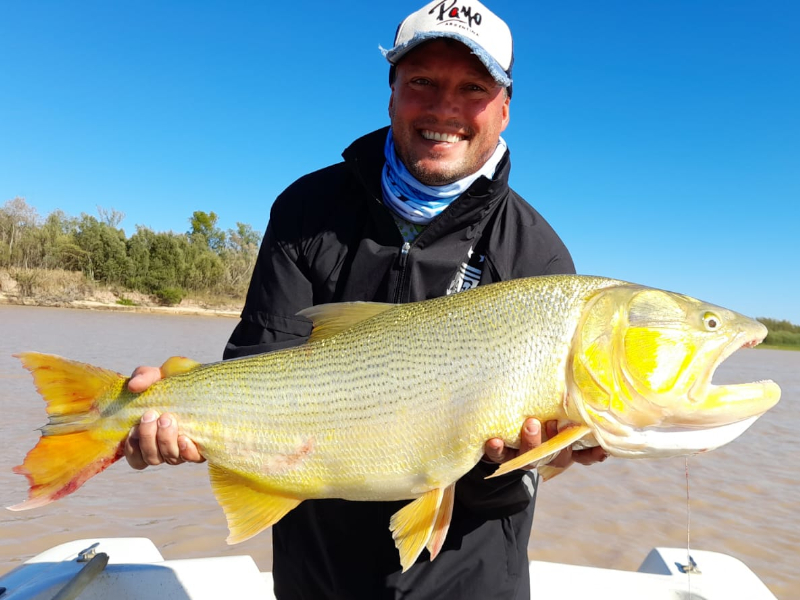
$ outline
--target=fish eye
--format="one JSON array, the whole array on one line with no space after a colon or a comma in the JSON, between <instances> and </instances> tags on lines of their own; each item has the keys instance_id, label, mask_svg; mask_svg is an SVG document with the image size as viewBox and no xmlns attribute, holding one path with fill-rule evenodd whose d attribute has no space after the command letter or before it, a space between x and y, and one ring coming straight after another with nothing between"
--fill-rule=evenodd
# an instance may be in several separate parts
<instances>
[{"instance_id":1,"label":"fish eye","mask_svg":"<svg viewBox=\"0 0 800 600\"><path fill-rule=\"evenodd\" d=\"M716 331L722 324L721 320L715 313L711 312L706 312L703 317L703 322L705 327L707 331Z\"/></svg>"}]
</instances>

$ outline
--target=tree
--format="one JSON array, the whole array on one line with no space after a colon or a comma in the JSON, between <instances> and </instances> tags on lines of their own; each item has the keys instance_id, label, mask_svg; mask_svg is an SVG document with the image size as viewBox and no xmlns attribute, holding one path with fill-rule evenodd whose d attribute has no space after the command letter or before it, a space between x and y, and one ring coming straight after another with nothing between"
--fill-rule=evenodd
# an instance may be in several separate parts
<instances>
[{"instance_id":1,"label":"tree","mask_svg":"<svg viewBox=\"0 0 800 600\"><path fill-rule=\"evenodd\" d=\"M235 296L244 295L257 258L260 237L249 224L237 222L237 230L228 230L226 249L221 255L225 266L225 279L228 294Z\"/></svg>"},{"instance_id":2,"label":"tree","mask_svg":"<svg viewBox=\"0 0 800 600\"><path fill-rule=\"evenodd\" d=\"M224 249L225 243L225 233L220 229L216 225L218 217L214 212L206 213L202 211L195 211L190 219L191 230L186 233L193 242L206 246L214 252L219 253Z\"/></svg>"},{"instance_id":3,"label":"tree","mask_svg":"<svg viewBox=\"0 0 800 600\"><path fill-rule=\"evenodd\" d=\"M42 266L46 268L60 268L72 271L80 271L88 259L87 252L77 245L75 238L75 234L77 230L78 220L67 216L62 210L56 210L49 214L41 228L40 234L43 256Z\"/></svg>"},{"instance_id":4,"label":"tree","mask_svg":"<svg viewBox=\"0 0 800 600\"><path fill-rule=\"evenodd\" d=\"M207 248L194 244L189 244L187 256L186 267L181 276L182 287L191 290L211 290L218 286L224 275L225 271L222 258L217 254Z\"/></svg>"},{"instance_id":5,"label":"tree","mask_svg":"<svg viewBox=\"0 0 800 600\"><path fill-rule=\"evenodd\" d=\"M83 213L77 225L75 236L75 243L85 254L82 260L82 269L89 279L111 283L123 283L127 278L130 267L124 232L99 221L90 215Z\"/></svg>"},{"instance_id":6,"label":"tree","mask_svg":"<svg viewBox=\"0 0 800 600\"><path fill-rule=\"evenodd\" d=\"M39 219L36 209L28 205L24 198L17 197L6 202L0 210L0 263L4 266L17 266L26 267L35 266L30 264L36 245L31 243L30 237L38 225Z\"/></svg>"},{"instance_id":7,"label":"tree","mask_svg":"<svg viewBox=\"0 0 800 600\"><path fill-rule=\"evenodd\" d=\"M98 214L102 223L114 229L117 229L125 217L125 213L112 209L106 209L100 206L96 206Z\"/></svg>"},{"instance_id":8,"label":"tree","mask_svg":"<svg viewBox=\"0 0 800 600\"><path fill-rule=\"evenodd\" d=\"M128 254L132 263L129 280L129 286L147 293L152 293L169 288L182 288L187 270L187 262L191 251L190 244L186 235L169 232L165 233L156 233L145 227L137 226L137 231L128 241Z\"/></svg>"}]
</instances>

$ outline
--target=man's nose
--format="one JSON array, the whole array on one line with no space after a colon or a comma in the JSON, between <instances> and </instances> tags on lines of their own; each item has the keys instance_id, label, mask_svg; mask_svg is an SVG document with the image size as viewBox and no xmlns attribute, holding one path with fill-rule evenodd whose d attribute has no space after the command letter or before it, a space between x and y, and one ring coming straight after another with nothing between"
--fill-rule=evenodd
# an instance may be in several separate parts
<instances>
[{"instance_id":1,"label":"man's nose","mask_svg":"<svg viewBox=\"0 0 800 600\"><path fill-rule=\"evenodd\" d=\"M457 90L451 87L438 87L430 99L430 109L437 114L451 116L460 113L460 105L458 98Z\"/></svg>"}]
</instances>

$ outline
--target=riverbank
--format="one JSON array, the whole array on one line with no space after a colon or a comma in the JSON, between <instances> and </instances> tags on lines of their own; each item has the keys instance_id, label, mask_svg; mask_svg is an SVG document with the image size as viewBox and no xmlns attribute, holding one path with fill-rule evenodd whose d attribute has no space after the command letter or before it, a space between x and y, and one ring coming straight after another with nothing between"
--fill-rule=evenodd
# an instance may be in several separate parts
<instances>
[{"instance_id":1,"label":"riverbank","mask_svg":"<svg viewBox=\"0 0 800 600\"><path fill-rule=\"evenodd\" d=\"M116 290L88 282L80 274L60 271L43 272L34 284L25 289L5 271L0 270L0 305L36 306L93 310L227 317L238 318L244 299L187 297L175 305L165 306L155 297L128 290Z\"/></svg>"},{"instance_id":2,"label":"riverbank","mask_svg":"<svg viewBox=\"0 0 800 600\"><path fill-rule=\"evenodd\" d=\"M141 303L137 302L132 304L125 301L119 302L93 298L71 300L52 298L21 297L0 292L0 305L36 306L93 310L127 312L155 313L181 315L209 316L238 318L241 310L225 306L210 306L197 303L191 300L183 300L180 304L173 306L162 306L146 301Z\"/></svg>"}]
</instances>

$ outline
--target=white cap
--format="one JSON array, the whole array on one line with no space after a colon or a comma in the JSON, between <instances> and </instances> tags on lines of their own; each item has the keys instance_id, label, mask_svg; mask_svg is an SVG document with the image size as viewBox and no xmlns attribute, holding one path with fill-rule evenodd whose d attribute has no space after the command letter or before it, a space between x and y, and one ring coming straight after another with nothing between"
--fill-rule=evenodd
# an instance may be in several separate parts
<instances>
[{"instance_id":1,"label":"white cap","mask_svg":"<svg viewBox=\"0 0 800 600\"><path fill-rule=\"evenodd\" d=\"M513 63L513 42L510 30L506 23L477 0L458 2L447 0L434 0L421 9L408 16L399 26L396 34L393 48L382 51L387 60L393 65L397 64L405 54L423 42L438 38L452 38L468 46L481 61L495 80L504 87L512 86L511 71Z\"/></svg>"}]
</instances>

